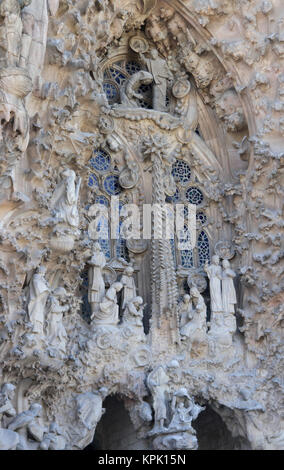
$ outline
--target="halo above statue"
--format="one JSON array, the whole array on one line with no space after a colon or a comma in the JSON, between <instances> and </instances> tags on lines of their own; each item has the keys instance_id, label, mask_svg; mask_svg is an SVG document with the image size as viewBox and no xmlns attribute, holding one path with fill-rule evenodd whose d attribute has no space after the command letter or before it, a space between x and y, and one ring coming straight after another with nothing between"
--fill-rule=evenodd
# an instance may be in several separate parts
<instances>
[{"instance_id":1,"label":"halo above statue","mask_svg":"<svg viewBox=\"0 0 284 470\"><path fill-rule=\"evenodd\" d=\"M144 38L139 36L133 36L129 41L129 45L132 50L137 53L145 53L148 51L149 47L148 41Z\"/></svg>"},{"instance_id":2,"label":"halo above statue","mask_svg":"<svg viewBox=\"0 0 284 470\"><path fill-rule=\"evenodd\" d=\"M182 78L178 79L177 79L172 88L172 93L175 98L180 99L184 98L190 91L191 87L191 86L190 82L186 79L180 79Z\"/></svg>"},{"instance_id":3,"label":"halo above statue","mask_svg":"<svg viewBox=\"0 0 284 470\"><path fill-rule=\"evenodd\" d=\"M231 242L227 241L222 241L222 240L218 242L217 242L215 246L215 252L220 258L226 260L224 259L229 260L233 258L235 254L235 249Z\"/></svg>"},{"instance_id":4,"label":"halo above statue","mask_svg":"<svg viewBox=\"0 0 284 470\"><path fill-rule=\"evenodd\" d=\"M206 290L207 286L207 282L204 276L199 273L190 273L187 279L187 283L189 288L196 287L199 292L202 293Z\"/></svg>"}]
</instances>

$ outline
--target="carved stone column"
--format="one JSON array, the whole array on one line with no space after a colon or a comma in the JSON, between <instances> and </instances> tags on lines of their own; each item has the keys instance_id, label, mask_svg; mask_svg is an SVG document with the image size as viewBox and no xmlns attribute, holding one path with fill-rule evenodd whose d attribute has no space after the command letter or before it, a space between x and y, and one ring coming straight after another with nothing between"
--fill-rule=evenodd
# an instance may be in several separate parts
<instances>
[{"instance_id":1,"label":"carved stone column","mask_svg":"<svg viewBox=\"0 0 284 470\"><path fill-rule=\"evenodd\" d=\"M154 226L152 223L151 258L152 298L152 328L160 328L165 319L170 333L172 344L178 341L178 324L176 311L178 296L178 288L174 263L172 253L170 240L166 238L164 231L165 225L165 214L162 210L162 216L158 218L156 230L160 234L158 239L154 239ZM164 205L166 197L165 190L165 177L170 175L171 169L171 158L167 153L168 143L165 137L156 133L144 140L144 147L143 147L145 158L150 157L152 164L152 204Z\"/></svg>"}]
</instances>

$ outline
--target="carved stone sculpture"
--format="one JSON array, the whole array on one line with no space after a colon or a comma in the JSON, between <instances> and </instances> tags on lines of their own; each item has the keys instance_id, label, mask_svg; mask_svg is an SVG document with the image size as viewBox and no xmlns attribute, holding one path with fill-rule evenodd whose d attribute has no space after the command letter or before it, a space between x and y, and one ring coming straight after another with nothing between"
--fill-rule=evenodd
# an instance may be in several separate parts
<instances>
[{"instance_id":1,"label":"carved stone sculpture","mask_svg":"<svg viewBox=\"0 0 284 470\"><path fill-rule=\"evenodd\" d=\"M106 259L104 254L102 251L99 243L94 243L94 252L89 262L89 277L88 296L88 300L91 306L92 314L92 319L93 319L105 294L105 284L103 276L103 270L106 264Z\"/></svg>"},{"instance_id":2,"label":"carved stone sculpture","mask_svg":"<svg viewBox=\"0 0 284 470\"><path fill-rule=\"evenodd\" d=\"M234 307L237 302L236 296L236 292L233 280L236 274L230 267L230 262L227 260L223 260L222 263L223 268L222 277L222 296L223 310L225 314L230 314L235 312L235 307Z\"/></svg>"},{"instance_id":3,"label":"carved stone sculpture","mask_svg":"<svg viewBox=\"0 0 284 470\"><path fill-rule=\"evenodd\" d=\"M281 161L283 157L284 115L284 5L280 0L174 0L0 0L0 422L0 449L78 450L87 448L163 450L248 449L274 450L284 448L281 377L283 369L283 287L281 258L282 200ZM176 208L184 214L184 235L195 225L186 216L193 213L188 204L196 206L196 244L183 250L177 232L170 237L165 233L166 217L176 215ZM94 232L97 204L103 205L111 230L97 240ZM155 217L155 204L165 209L161 217ZM113 213L113 196L120 198ZM134 267L131 276L125 272L127 266ZM207 408L197 416L199 410L198 403ZM111 222L119 215L116 228ZM165 202L172 210L166 214ZM94 240L102 247L93 248Z\"/></svg>"},{"instance_id":4,"label":"carved stone sculpture","mask_svg":"<svg viewBox=\"0 0 284 470\"><path fill-rule=\"evenodd\" d=\"M82 393L76 397L76 411L77 419L82 429L80 433L80 438L79 447L83 448L88 445L91 441L93 437L96 427L102 416L105 411L102 405L104 400L108 393L108 388L103 387L94 393L90 392Z\"/></svg>"},{"instance_id":5,"label":"carved stone sculpture","mask_svg":"<svg viewBox=\"0 0 284 470\"><path fill-rule=\"evenodd\" d=\"M49 427L49 431L45 433L44 434L42 442L40 444L40 449L43 450L64 450L66 445L66 442L64 437L62 434L62 432L56 422L52 422Z\"/></svg>"},{"instance_id":6,"label":"carved stone sculpture","mask_svg":"<svg viewBox=\"0 0 284 470\"><path fill-rule=\"evenodd\" d=\"M12 431L16 431L28 427L30 431L34 434L35 429L34 431L33 427L38 427L36 420L36 418L40 417L42 413L42 408L41 404L33 403L28 410L23 412L19 414L9 423L8 428L8 429ZM42 430L38 430L41 435L41 432L43 436L43 432Z\"/></svg>"},{"instance_id":7,"label":"carved stone sculpture","mask_svg":"<svg viewBox=\"0 0 284 470\"><path fill-rule=\"evenodd\" d=\"M34 80L39 74L43 65L45 56L48 25L48 5L52 16L56 14L59 4L59 0L27 0L25 3L25 7L22 12L23 31L20 58L20 66L23 67L28 68L30 75Z\"/></svg>"},{"instance_id":8,"label":"carved stone sculpture","mask_svg":"<svg viewBox=\"0 0 284 470\"><path fill-rule=\"evenodd\" d=\"M194 435L195 433L190 423L197 418L200 412L204 410L205 408L195 404L193 399L189 396L187 391L183 388L174 393L171 404L171 408L172 418L169 425L169 429L176 432L183 431L191 430Z\"/></svg>"},{"instance_id":9,"label":"carved stone sculpture","mask_svg":"<svg viewBox=\"0 0 284 470\"><path fill-rule=\"evenodd\" d=\"M147 384L152 394L153 400L153 406L155 415L154 420L154 427L151 431L151 435L153 434L157 434L163 430L165 422L167 418L168 385L169 378L163 366L158 366L148 375L147 380Z\"/></svg>"},{"instance_id":10,"label":"carved stone sculpture","mask_svg":"<svg viewBox=\"0 0 284 470\"><path fill-rule=\"evenodd\" d=\"M143 309L144 309L142 297L135 297L132 299L128 300L125 306L124 312L123 315L123 323L124 323L130 326L142 327L143 329Z\"/></svg>"},{"instance_id":11,"label":"carved stone sculpture","mask_svg":"<svg viewBox=\"0 0 284 470\"><path fill-rule=\"evenodd\" d=\"M222 271L219 265L219 258L216 254L212 258L212 263L210 266L207 261L204 268L208 276L210 283L210 293L211 309L212 315L219 313L223 311L221 289Z\"/></svg>"},{"instance_id":12,"label":"carved stone sculpture","mask_svg":"<svg viewBox=\"0 0 284 470\"><path fill-rule=\"evenodd\" d=\"M105 296L102 301L99 305L99 309L94 313L92 320L93 325L98 326L117 326L119 319L119 307L117 297L118 292L122 289L123 285L119 282L114 282L111 286L107 291Z\"/></svg>"},{"instance_id":13,"label":"carved stone sculpture","mask_svg":"<svg viewBox=\"0 0 284 470\"><path fill-rule=\"evenodd\" d=\"M121 278L120 282L121 282L123 286L122 297L122 309L124 309L129 301L133 299L136 295L136 287L134 277L134 270L132 266L127 266Z\"/></svg>"},{"instance_id":14,"label":"carved stone sculpture","mask_svg":"<svg viewBox=\"0 0 284 470\"><path fill-rule=\"evenodd\" d=\"M48 296L50 290L45 277L46 270L44 266L40 266L32 277L28 286L27 291L27 304L28 318L33 326L32 331L39 336L43 336L43 327L44 327L46 304Z\"/></svg>"},{"instance_id":15,"label":"carved stone sculpture","mask_svg":"<svg viewBox=\"0 0 284 470\"><path fill-rule=\"evenodd\" d=\"M13 417L16 415L16 411L11 401L14 397L15 393L15 389L16 387L12 384L7 383L3 385L1 389L0 400L0 425L1 423L1 419L3 415L9 417Z\"/></svg>"},{"instance_id":16,"label":"carved stone sculpture","mask_svg":"<svg viewBox=\"0 0 284 470\"><path fill-rule=\"evenodd\" d=\"M21 44L23 25L21 17L21 9L30 4L32 0L2 0L0 7L0 15L4 17L4 21L7 44L7 66L17 66L19 61L19 57Z\"/></svg>"},{"instance_id":17,"label":"carved stone sculpture","mask_svg":"<svg viewBox=\"0 0 284 470\"><path fill-rule=\"evenodd\" d=\"M60 305L60 299L66 295L65 289L61 288L56 288L49 299L49 307L47 310L47 337L50 348L51 347L63 354L66 352L66 348L67 334L63 322L63 314L69 310L69 305Z\"/></svg>"},{"instance_id":18,"label":"carved stone sculpture","mask_svg":"<svg viewBox=\"0 0 284 470\"><path fill-rule=\"evenodd\" d=\"M166 61L160 57L158 52L155 48L150 51L150 57L148 58L144 57L140 52L139 57L141 61L147 66L148 70L153 77L154 82L153 91L153 109L159 111L166 111L166 96L168 81L172 80L173 76L168 66Z\"/></svg>"},{"instance_id":19,"label":"carved stone sculpture","mask_svg":"<svg viewBox=\"0 0 284 470\"><path fill-rule=\"evenodd\" d=\"M196 287L191 287L191 298L192 306L190 300L186 299L188 316L187 321L181 328L180 332L182 339L187 338L189 345L189 350L194 349L196 354L198 348L206 345L206 333L207 329L206 318L206 306L203 298Z\"/></svg>"},{"instance_id":20,"label":"carved stone sculpture","mask_svg":"<svg viewBox=\"0 0 284 470\"><path fill-rule=\"evenodd\" d=\"M77 205L78 201L81 181L81 179L76 180L76 174L72 169L64 169L61 176L62 178L55 191L52 198L52 204L56 220L59 222L65 223L71 227L77 228L79 224L79 217Z\"/></svg>"},{"instance_id":21,"label":"carved stone sculpture","mask_svg":"<svg viewBox=\"0 0 284 470\"><path fill-rule=\"evenodd\" d=\"M120 92L121 104L126 107L139 107L139 100L143 100L143 94L138 91L141 85L147 85L151 84L153 80L153 76L149 72L143 71L139 71L130 77L125 83Z\"/></svg>"}]
</instances>

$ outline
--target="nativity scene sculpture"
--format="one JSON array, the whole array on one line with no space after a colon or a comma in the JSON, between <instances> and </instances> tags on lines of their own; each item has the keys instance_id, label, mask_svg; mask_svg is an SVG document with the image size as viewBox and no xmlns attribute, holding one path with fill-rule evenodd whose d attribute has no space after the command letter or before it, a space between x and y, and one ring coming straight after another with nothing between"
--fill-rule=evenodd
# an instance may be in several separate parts
<instances>
[{"instance_id":1,"label":"nativity scene sculpture","mask_svg":"<svg viewBox=\"0 0 284 470\"><path fill-rule=\"evenodd\" d=\"M120 411L130 413L122 425L135 444L160 450L193 450L206 445L207 435L197 442L205 422L219 423L220 438L208 430L209 445L228 445L252 448L280 447L283 443L280 418L275 411L279 404L280 330L284 319L278 306L281 295L279 275L279 248L280 205L274 212L267 202L278 198L281 119L284 83L278 63L284 55L273 2L244 2L238 11L227 1L222 13L209 1L180 2L145 0L95 0L0 0L0 421L0 449L76 450L89 446L122 446L121 442L111 442ZM190 242L190 230L195 224L196 244L181 248L178 232L169 237L164 231L168 216L172 222L179 206L184 217L181 231ZM236 24L225 25L228 15L233 18L250 17L249 26L241 33ZM104 210L105 222L97 224L97 204ZM155 219L156 206L171 210ZM265 37L258 29L258 23L267 24ZM267 107L266 94L277 100ZM131 209L135 214L135 223L128 223ZM125 446L133 445L128 436ZM132 228L135 236L127 237Z\"/></svg>"}]
</instances>

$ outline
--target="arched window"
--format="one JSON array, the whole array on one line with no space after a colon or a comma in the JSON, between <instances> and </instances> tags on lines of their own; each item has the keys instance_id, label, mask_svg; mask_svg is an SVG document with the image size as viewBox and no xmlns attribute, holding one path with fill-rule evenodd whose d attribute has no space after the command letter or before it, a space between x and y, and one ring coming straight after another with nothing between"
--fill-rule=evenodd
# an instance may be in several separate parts
<instances>
[{"instance_id":1,"label":"arched window","mask_svg":"<svg viewBox=\"0 0 284 470\"><path fill-rule=\"evenodd\" d=\"M118 171L113 167L110 154L105 149L95 149L92 156L89 161L90 173L88 179L88 186L94 194L92 204L100 204L106 207L110 213L110 200L111 196L119 196L123 190L119 184L119 178ZM97 229L100 233L98 240L105 255L107 260L109 260L114 257L121 257L128 261L129 261L129 256L125 240L120 235L120 224L116 240L111 240L110 235L110 229L109 218L101 216L97 226ZM122 207L120 202L120 209Z\"/></svg>"},{"instance_id":2,"label":"arched window","mask_svg":"<svg viewBox=\"0 0 284 470\"><path fill-rule=\"evenodd\" d=\"M120 103L120 89L124 82L132 76L135 73L145 68L140 64L134 60L128 59L126 58L122 60L115 61L104 69L104 75L103 88L109 103L110 104ZM144 108L151 109L152 107L152 85L141 85L137 91L143 95L143 99L139 100L139 105Z\"/></svg>"},{"instance_id":3,"label":"arched window","mask_svg":"<svg viewBox=\"0 0 284 470\"><path fill-rule=\"evenodd\" d=\"M166 202L174 204L185 204L184 213L185 221L184 230L181 238L179 235L179 242L186 241L190 235L189 227L187 225L188 210L186 206L188 203L196 205L196 226L197 230L196 241L196 245L193 250L183 249L178 249L178 245L177 241L171 240L172 252L176 265L180 265L185 268L202 267L206 261L210 259L210 255L209 238L204 228L207 223L207 218L204 207L205 198L204 194L191 169L187 162L181 159L177 159L172 167L172 172L176 185L176 191L174 195L166 197Z\"/></svg>"}]
</instances>

